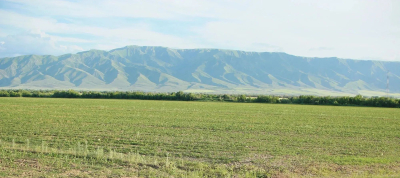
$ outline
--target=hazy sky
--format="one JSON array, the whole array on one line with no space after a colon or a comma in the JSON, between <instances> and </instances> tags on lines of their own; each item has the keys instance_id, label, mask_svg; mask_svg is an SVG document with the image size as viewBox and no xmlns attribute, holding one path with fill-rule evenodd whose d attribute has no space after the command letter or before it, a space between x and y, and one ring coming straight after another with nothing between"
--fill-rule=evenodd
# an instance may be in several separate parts
<instances>
[{"instance_id":1,"label":"hazy sky","mask_svg":"<svg viewBox=\"0 0 400 178\"><path fill-rule=\"evenodd\" d=\"M101 49L108 50L129 45L135 45L162 46L176 48L213 48L234 49L250 51L285 52L294 55L312 57L330 57L334 56L342 58L387 60L400 61L400 0L394 0L331 0L327 1L321 0L276 0L272 1L262 0L237 1L233 0L128 0L124 1L120 0L90 0L86 1L74 0L0 0L0 57L28 54L51 54L56 55L92 49Z\"/></svg>"}]
</instances>

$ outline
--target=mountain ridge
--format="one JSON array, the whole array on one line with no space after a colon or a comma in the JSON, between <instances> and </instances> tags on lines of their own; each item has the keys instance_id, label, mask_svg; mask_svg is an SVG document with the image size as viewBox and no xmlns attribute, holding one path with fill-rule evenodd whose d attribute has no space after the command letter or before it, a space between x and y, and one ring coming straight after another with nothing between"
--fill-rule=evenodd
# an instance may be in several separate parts
<instances>
[{"instance_id":1,"label":"mountain ridge","mask_svg":"<svg viewBox=\"0 0 400 178\"><path fill-rule=\"evenodd\" d=\"M93 90L128 90L157 91L161 92L182 90L186 91L232 93L250 93L283 94L348 95L367 93L371 95L384 95L386 88L386 81L387 71L389 71L391 93L400 93L400 62L386 61L344 59L334 57L322 58L301 57L279 52L252 52L236 50L214 49L178 49L156 46L140 46L132 45L107 51L101 50L93 50L85 51L74 54L66 54L58 56L46 55L30 55L2 58L0 60L0 88L43 89L70 89Z\"/></svg>"}]
</instances>

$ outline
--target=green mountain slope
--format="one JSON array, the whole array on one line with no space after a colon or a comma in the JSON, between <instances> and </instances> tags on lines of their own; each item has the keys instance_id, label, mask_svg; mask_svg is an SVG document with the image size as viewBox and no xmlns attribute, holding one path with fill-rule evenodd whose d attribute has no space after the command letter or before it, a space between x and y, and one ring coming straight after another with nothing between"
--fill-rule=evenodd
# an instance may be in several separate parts
<instances>
[{"instance_id":1,"label":"green mountain slope","mask_svg":"<svg viewBox=\"0 0 400 178\"><path fill-rule=\"evenodd\" d=\"M364 93L371 95L378 95L386 92L386 84L387 70L390 78L390 93L400 93L400 62L371 61L331 58L304 58L283 53L255 52L249 52L230 50L208 49L173 49L162 47L154 47L128 46L109 51L93 50L78 53L59 56L45 56L31 55L0 59L0 88L66 89L111 90L175 91L179 90L204 92L208 91L234 93L261 93L284 94L321 94L336 95Z\"/></svg>"}]
</instances>

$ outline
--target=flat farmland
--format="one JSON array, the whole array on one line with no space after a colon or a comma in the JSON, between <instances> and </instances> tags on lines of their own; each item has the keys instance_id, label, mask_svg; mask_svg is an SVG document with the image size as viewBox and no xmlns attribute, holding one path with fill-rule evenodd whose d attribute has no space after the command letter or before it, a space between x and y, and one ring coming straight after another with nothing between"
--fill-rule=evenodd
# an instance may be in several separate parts
<instances>
[{"instance_id":1,"label":"flat farmland","mask_svg":"<svg viewBox=\"0 0 400 178\"><path fill-rule=\"evenodd\" d=\"M352 107L241 103L217 102L150 101L138 100L86 99L20 98L0 98L0 177L42 176L47 177L267 177L377 177L400 176L400 110L395 108Z\"/></svg>"}]
</instances>

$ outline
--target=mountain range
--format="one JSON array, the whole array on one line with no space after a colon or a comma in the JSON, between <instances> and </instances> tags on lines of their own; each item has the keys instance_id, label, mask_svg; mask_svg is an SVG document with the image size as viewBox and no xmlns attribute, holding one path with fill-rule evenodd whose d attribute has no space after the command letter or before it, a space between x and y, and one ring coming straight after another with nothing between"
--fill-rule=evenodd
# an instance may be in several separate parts
<instances>
[{"instance_id":1,"label":"mountain range","mask_svg":"<svg viewBox=\"0 0 400 178\"><path fill-rule=\"evenodd\" d=\"M359 94L373 96L386 95L387 83L387 76L390 80L389 90L392 96L400 96L400 62L344 59L334 57L326 58L315 58L301 57L278 52L250 52L234 50L208 49L173 49L164 47L144 46L128 46L108 51L100 50L93 50L59 56L45 55L29 55L4 58L0 58L0 89L16 88L21 89L66 89L89 90L107 90L146 91L163 92L178 91L228 93L281 94L290 95L309 94L316 95L352 95Z\"/></svg>"}]
</instances>

